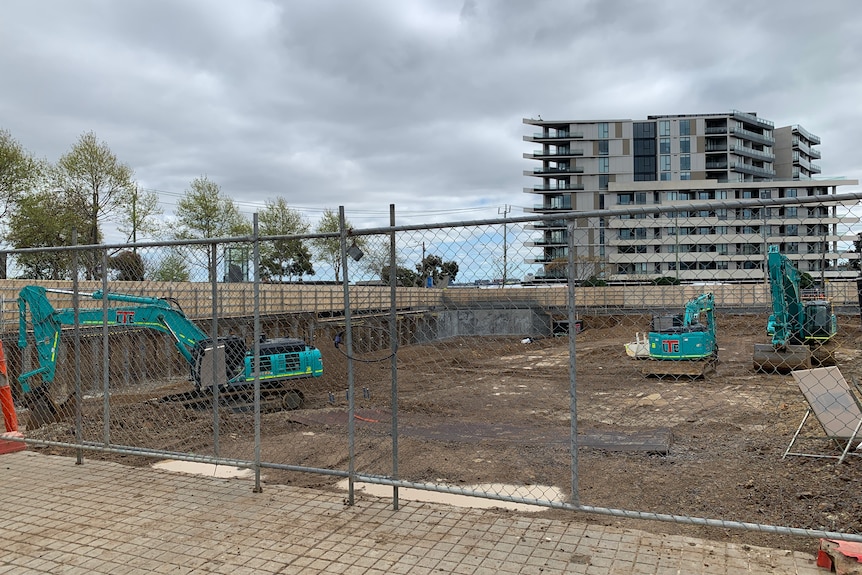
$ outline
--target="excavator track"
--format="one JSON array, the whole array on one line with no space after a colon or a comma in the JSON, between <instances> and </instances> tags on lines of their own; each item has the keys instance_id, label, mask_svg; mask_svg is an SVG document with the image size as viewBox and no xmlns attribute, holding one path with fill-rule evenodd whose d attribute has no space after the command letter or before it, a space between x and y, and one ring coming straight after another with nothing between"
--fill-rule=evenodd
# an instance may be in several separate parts
<instances>
[{"instance_id":1,"label":"excavator track","mask_svg":"<svg viewBox=\"0 0 862 575\"><path fill-rule=\"evenodd\" d=\"M286 411L300 409L304 403L304 396L300 390L287 388L277 382L261 384L260 397L261 412ZM235 413L254 411L254 387L245 385L225 387L219 390L218 397L219 406ZM153 401L160 403L178 403L187 409L204 410L213 409L213 396L211 392L202 389L164 396Z\"/></svg>"},{"instance_id":2,"label":"excavator track","mask_svg":"<svg viewBox=\"0 0 862 575\"><path fill-rule=\"evenodd\" d=\"M642 375L650 377L686 377L692 379L696 379L704 377L708 374L716 371L718 360L717 356L713 356L706 359L700 360L679 360L675 361L647 359L641 370Z\"/></svg>"},{"instance_id":3,"label":"excavator track","mask_svg":"<svg viewBox=\"0 0 862 575\"><path fill-rule=\"evenodd\" d=\"M754 348L753 363L755 371L767 373L788 373L792 371L819 367L832 366L836 364L834 353L836 349L835 341L819 342L812 345L788 345L782 350L776 350L772 344L755 344Z\"/></svg>"}]
</instances>

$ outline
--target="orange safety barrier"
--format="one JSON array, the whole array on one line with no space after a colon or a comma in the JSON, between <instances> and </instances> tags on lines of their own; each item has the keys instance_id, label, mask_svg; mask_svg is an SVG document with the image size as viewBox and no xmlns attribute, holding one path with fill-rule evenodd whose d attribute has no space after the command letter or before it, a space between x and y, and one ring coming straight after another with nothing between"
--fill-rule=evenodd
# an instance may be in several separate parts
<instances>
[{"instance_id":1,"label":"orange safety barrier","mask_svg":"<svg viewBox=\"0 0 862 575\"><path fill-rule=\"evenodd\" d=\"M18 422L10 387L8 381L7 365L3 349L2 342L0 342L0 407L2 410L6 433L0 435L0 454L10 453L23 450L27 447L23 442L10 440L13 438L23 438L23 434L18 431Z\"/></svg>"}]
</instances>

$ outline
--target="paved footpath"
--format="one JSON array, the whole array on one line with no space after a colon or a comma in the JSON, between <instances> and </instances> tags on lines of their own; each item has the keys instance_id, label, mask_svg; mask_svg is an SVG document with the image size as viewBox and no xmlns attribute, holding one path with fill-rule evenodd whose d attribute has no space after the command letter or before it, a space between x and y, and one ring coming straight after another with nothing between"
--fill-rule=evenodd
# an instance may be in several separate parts
<instances>
[{"instance_id":1,"label":"paved footpath","mask_svg":"<svg viewBox=\"0 0 862 575\"><path fill-rule=\"evenodd\" d=\"M402 501L401 509L393 512L390 501L360 495L355 506L346 506L343 494L285 486L265 485L262 494L253 494L251 480L202 477L146 468L135 468L87 459L80 467L72 459L24 451L0 456L0 483L3 487L0 574L120 574L124 575L217 573L235 575L336 573L353 575L430 574L492 575L497 574L606 574L671 575L754 573L828 575L828 571L815 567L813 554L769 549L554 520L520 514Z\"/></svg>"}]
</instances>

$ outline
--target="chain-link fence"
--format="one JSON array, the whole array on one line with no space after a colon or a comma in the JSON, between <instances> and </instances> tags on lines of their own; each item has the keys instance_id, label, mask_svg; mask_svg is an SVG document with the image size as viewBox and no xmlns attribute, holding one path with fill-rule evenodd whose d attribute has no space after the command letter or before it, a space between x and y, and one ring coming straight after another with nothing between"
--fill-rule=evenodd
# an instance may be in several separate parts
<instances>
[{"instance_id":1,"label":"chain-link fence","mask_svg":"<svg viewBox=\"0 0 862 575\"><path fill-rule=\"evenodd\" d=\"M769 199L646 206L418 226L392 226L303 236L229 238L193 243L171 242L6 252L5 269L9 277L24 276L37 267L57 279L0 279L0 327L17 409L27 445L142 464L175 458L255 469L257 490L267 482L334 488L343 481L352 503L356 483L385 487L396 503L405 488L479 496L513 504L784 534L862 539L859 498L860 372L859 248L853 213L861 193L829 198ZM291 266L298 246L315 246L317 274Z\"/></svg>"}]
</instances>

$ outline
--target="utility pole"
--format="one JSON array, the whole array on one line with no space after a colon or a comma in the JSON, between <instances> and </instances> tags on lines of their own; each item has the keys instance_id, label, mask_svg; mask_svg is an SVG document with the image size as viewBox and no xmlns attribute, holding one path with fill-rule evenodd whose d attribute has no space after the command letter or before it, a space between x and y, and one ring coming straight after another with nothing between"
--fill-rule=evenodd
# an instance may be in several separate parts
<instances>
[{"instance_id":1,"label":"utility pole","mask_svg":"<svg viewBox=\"0 0 862 575\"><path fill-rule=\"evenodd\" d=\"M507 215L511 210L511 206L507 204L498 208L498 214L502 214L504 219L503 226L503 268L502 287L505 288L507 281L507 225L506 221Z\"/></svg>"}]
</instances>

